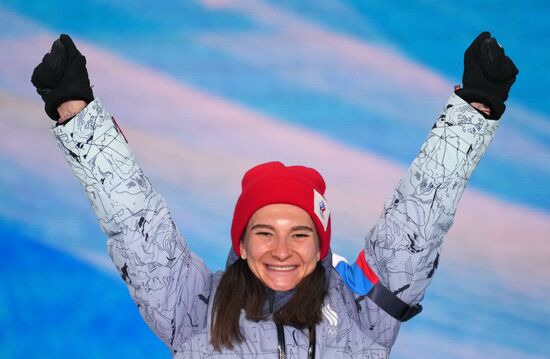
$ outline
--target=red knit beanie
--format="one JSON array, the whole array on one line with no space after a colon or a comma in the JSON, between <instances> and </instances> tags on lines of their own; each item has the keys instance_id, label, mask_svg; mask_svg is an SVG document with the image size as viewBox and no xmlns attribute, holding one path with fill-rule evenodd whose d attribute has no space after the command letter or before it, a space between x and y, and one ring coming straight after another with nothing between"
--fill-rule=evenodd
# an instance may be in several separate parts
<instances>
[{"instance_id":1,"label":"red knit beanie","mask_svg":"<svg viewBox=\"0 0 550 359\"><path fill-rule=\"evenodd\" d=\"M235 208L231 231L233 251L240 257L240 240L252 215L259 209L270 204L290 204L301 208L309 214L315 226L320 239L321 259L325 257L329 251L331 230L330 212L324 196L326 187L323 177L314 169L302 166L286 166L279 162L268 162L254 167L246 172L242 180L242 191Z\"/></svg>"}]
</instances>

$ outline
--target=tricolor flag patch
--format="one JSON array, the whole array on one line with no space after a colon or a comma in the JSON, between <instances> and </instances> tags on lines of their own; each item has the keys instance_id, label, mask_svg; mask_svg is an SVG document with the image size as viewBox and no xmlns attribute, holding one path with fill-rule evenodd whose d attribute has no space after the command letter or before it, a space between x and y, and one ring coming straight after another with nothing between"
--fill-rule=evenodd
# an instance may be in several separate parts
<instances>
[{"instance_id":1,"label":"tricolor flag patch","mask_svg":"<svg viewBox=\"0 0 550 359\"><path fill-rule=\"evenodd\" d=\"M330 210L326 201L320 193L314 189L314 195L313 204L314 212L322 224L325 231L327 228L330 215Z\"/></svg>"}]
</instances>

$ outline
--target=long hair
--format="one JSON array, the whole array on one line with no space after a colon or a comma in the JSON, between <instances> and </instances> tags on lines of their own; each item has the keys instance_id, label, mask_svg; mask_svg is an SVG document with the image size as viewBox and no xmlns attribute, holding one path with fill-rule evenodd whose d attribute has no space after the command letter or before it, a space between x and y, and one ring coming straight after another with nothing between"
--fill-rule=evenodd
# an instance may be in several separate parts
<instances>
[{"instance_id":1,"label":"long hair","mask_svg":"<svg viewBox=\"0 0 550 359\"><path fill-rule=\"evenodd\" d=\"M265 304L267 288L253 273L245 260L240 258L228 267L223 275L218 286L213 303L212 316L211 341L215 350L220 351L222 347L233 349L235 344L242 342L246 339L240 329L239 321L241 310L245 311L246 318L256 322L267 319L270 313L266 313L263 309ZM278 324L293 326L300 329L313 327L321 321L321 307L327 292L326 274L322 264L318 262L313 272L309 274L298 284L292 297L285 305L273 314L273 321Z\"/></svg>"}]
</instances>

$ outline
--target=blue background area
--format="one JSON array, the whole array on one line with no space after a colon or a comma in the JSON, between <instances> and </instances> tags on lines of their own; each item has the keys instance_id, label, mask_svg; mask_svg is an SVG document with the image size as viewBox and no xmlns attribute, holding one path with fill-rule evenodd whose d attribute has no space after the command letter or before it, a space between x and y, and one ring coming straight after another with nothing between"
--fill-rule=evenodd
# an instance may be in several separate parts
<instances>
[{"instance_id":1,"label":"blue background area","mask_svg":"<svg viewBox=\"0 0 550 359\"><path fill-rule=\"evenodd\" d=\"M23 234L19 225L0 220L0 230L4 239L0 243L2 258L0 265L0 322L2 326L0 333L0 358L143 358L168 357L169 350L153 334L139 316L138 311L121 279L107 275L71 256L40 244L33 234Z\"/></svg>"},{"instance_id":2,"label":"blue background area","mask_svg":"<svg viewBox=\"0 0 550 359\"><path fill-rule=\"evenodd\" d=\"M268 32L273 30L231 11L210 11L194 1L89 1L83 2L2 0L0 6L30 19L54 33L68 32L133 62L149 66L183 82L310 130L323 133L358 149L376 153L402 164L408 163L415 154L427 131L426 125L381 115L366 108L285 81L263 67L245 64L229 54L197 41L196 37L205 32L239 33L243 31ZM59 232L25 228L0 216L0 279L0 358L138 358L169 357L168 351L144 324L120 279L66 253L40 244L40 237ZM550 1L463 1L454 3L435 1L372 1L332 0L316 1L314 7L303 1L267 0L272 3L332 31L395 49L417 62L459 84L464 48L479 31L489 29L501 40L522 72L512 92L511 103L533 111L548 127L550 115L550 50ZM460 274L443 271L437 277L438 287L422 302L426 308L423 318L406 324L407 330L421 335L437 328L441 336L454 342L481 347L489 344L550 357L548 308L535 299L518 298L509 283L502 283L474 267L465 267ZM508 161L490 153L472 179L474 186L506 200L550 212L550 172L526 161ZM29 188L37 193L54 186L46 183L27 186L19 182L27 173L3 158L0 165L11 170L0 175L0 200L24 209L34 207L30 214L47 213L51 206L64 211L63 202L27 203L18 196L18 189ZM511 119L510 126L546 150L550 150L550 134L532 127L528 118ZM447 315L446 306L459 302L464 310L454 314L463 319L463 326L432 319ZM83 220L90 236L101 237L91 215ZM0 30L0 36L18 36L18 31L35 31L6 27ZM492 292L509 294L504 298L492 298L497 305L486 303ZM396 357L408 358L406 348L396 346ZM426 108L420 117L433 116L440 108ZM496 317L501 325L487 329ZM191 236L200 240L201 234L190 229ZM61 195L52 190L51 199ZM218 263L222 258L205 258ZM525 313L522 308L533 308Z\"/></svg>"},{"instance_id":3,"label":"blue background area","mask_svg":"<svg viewBox=\"0 0 550 359\"><path fill-rule=\"evenodd\" d=\"M243 63L230 55L196 41L196 36L207 32L236 33L243 31L268 32L273 30L230 11L208 11L195 1L166 1L152 4L146 1L120 1L113 3L98 0L74 3L61 0L29 4L25 1L7 0L2 4L46 26L53 32L66 32L86 39L132 61L163 71L172 77L276 117L328 135L355 147L377 153L403 164L409 163L426 134L425 123L404 122L397 118L385 116L368 109L286 81L277 76L268 68ZM512 91L511 101L542 115L547 128L550 109L550 71L547 65L550 61L550 31L546 21L550 16L550 3L537 1L526 2L466 1L454 4L435 1L408 2L404 1L384 2L323 0L312 6L300 1L269 1L331 30L397 49L414 60L449 78L454 83L461 83L463 50L480 31L490 30L503 42L522 73ZM508 200L550 210L550 168L534 167L526 161L504 161L489 153L485 162L476 172L471 181L474 186ZM513 129L550 151L550 132L537 130L533 124L521 124L528 119L511 118ZM417 114L418 119L432 118L441 108L435 106ZM528 180L529 186L516 186ZM397 135L394 130L397 126L400 130Z\"/></svg>"},{"instance_id":4,"label":"blue background area","mask_svg":"<svg viewBox=\"0 0 550 359\"><path fill-rule=\"evenodd\" d=\"M432 0L428 1L413 1L399 0L395 1L327 0L320 1L320 6L307 6L305 2L294 0L269 0L274 4L283 5L327 26L360 39L383 42L389 42L416 60L433 68L459 83L462 66L463 49L455 44L468 44L472 39L472 34L477 34L483 31L491 31L497 39L501 39L521 72L519 80L514 86L513 99L546 114L550 113L550 87L546 85L550 80L550 71L545 68L550 61L550 28L547 20L550 15L550 2L537 0L523 1L467 1L453 2ZM342 4L348 5L345 12Z\"/></svg>"}]
</instances>

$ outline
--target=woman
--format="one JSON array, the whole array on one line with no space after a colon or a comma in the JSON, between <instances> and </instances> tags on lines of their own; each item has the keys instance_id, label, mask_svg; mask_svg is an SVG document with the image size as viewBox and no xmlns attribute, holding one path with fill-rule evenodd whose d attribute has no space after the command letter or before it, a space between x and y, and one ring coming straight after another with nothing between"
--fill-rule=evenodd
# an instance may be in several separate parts
<instances>
[{"instance_id":1,"label":"woman","mask_svg":"<svg viewBox=\"0 0 550 359\"><path fill-rule=\"evenodd\" d=\"M451 226L458 203L467 181L494 135L510 88L519 72L490 33L481 33L465 53L464 88L456 90L430 132L418 155L386 203L379 221L366 237L365 246L353 264L347 263L330 252L331 222L330 208L325 198L325 181L316 170L300 166L286 166L278 162L261 164L247 171L243 177L241 194L235 207L231 231L232 247L225 272L210 273L200 258L193 254L178 231L162 198L154 189L137 164L119 127L100 102L93 98L84 59L68 35L61 35L34 71L32 81L45 103L45 111L57 124L52 130L69 163L82 184L108 238L109 253L147 324L171 349L175 358L205 357L388 358L401 324L421 311L420 302L437 266L442 239Z\"/></svg>"}]
</instances>

